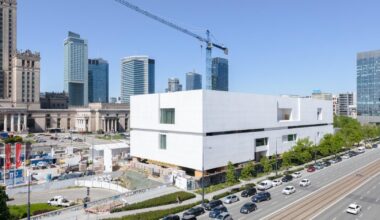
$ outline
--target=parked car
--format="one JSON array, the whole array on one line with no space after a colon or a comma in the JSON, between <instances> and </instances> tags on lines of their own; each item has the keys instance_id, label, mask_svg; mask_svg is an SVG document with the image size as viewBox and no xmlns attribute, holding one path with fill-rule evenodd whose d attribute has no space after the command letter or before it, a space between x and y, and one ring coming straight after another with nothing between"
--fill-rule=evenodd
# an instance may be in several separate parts
<instances>
[{"instance_id":1,"label":"parked car","mask_svg":"<svg viewBox=\"0 0 380 220\"><path fill-rule=\"evenodd\" d=\"M257 189L260 190L265 190L269 189L273 187L273 185L272 181L268 180L265 180L261 182L257 185Z\"/></svg>"},{"instance_id":2,"label":"parked car","mask_svg":"<svg viewBox=\"0 0 380 220\"><path fill-rule=\"evenodd\" d=\"M358 154L358 152L352 151L352 150L348 152L349 156L352 157L359 155Z\"/></svg>"},{"instance_id":3,"label":"parked car","mask_svg":"<svg viewBox=\"0 0 380 220\"><path fill-rule=\"evenodd\" d=\"M229 204L239 201L239 197L235 195L230 195L226 197L225 198L223 201L225 204Z\"/></svg>"},{"instance_id":4,"label":"parked car","mask_svg":"<svg viewBox=\"0 0 380 220\"><path fill-rule=\"evenodd\" d=\"M245 214L251 213L253 211L257 210L257 207L255 203L251 202L249 202L245 203L242 207L241 206L240 213Z\"/></svg>"},{"instance_id":5,"label":"parked car","mask_svg":"<svg viewBox=\"0 0 380 220\"><path fill-rule=\"evenodd\" d=\"M208 203L204 203L203 205L204 209L208 210L209 211L216 207L221 206L219 205L223 205L222 201L220 200L213 200Z\"/></svg>"},{"instance_id":6,"label":"parked car","mask_svg":"<svg viewBox=\"0 0 380 220\"><path fill-rule=\"evenodd\" d=\"M339 156L338 156L333 159L337 162L341 162L342 160L343 159Z\"/></svg>"},{"instance_id":7,"label":"parked car","mask_svg":"<svg viewBox=\"0 0 380 220\"><path fill-rule=\"evenodd\" d=\"M281 185L282 183L281 179L276 179L278 180L273 180L272 183L273 187Z\"/></svg>"},{"instance_id":8,"label":"parked car","mask_svg":"<svg viewBox=\"0 0 380 220\"><path fill-rule=\"evenodd\" d=\"M316 170L320 170L324 168L324 165L320 163L316 163L314 166Z\"/></svg>"},{"instance_id":9,"label":"parked car","mask_svg":"<svg viewBox=\"0 0 380 220\"><path fill-rule=\"evenodd\" d=\"M293 176L291 175L286 175L282 178L282 182L288 182L293 180Z\"/></svg>"},{"instance_id":10,"label":"parked car","mask_svg":"<svg viewBox=\"0 0 380 220\"><path fill-rule=\"evenodd\" d=\"M255 195L257 192L256 188L249 188L247 189L243 191L242 190L241 196L243 197L247 197Z\"/></svg>"},{"instance_id":11,"label":"parked car","mask_svg":"<svg viewBox=\"0 0 380 220\"><path fill-rule=\"evenodd\" d=\"M282 191L283 194L288 195L292 194L296 192L296 190L294 186L286 186Z\"/></svg>"},{"instance_id":12,"label":"parked car","mask_svg":"<svg viewBox=\"0 0 380 220\"><path fill-rule=\"evenodd\" d=\"M89 176L97 174L94 172L96 171L90 170L86 170L83 175L85 176Z\"/></svg>"},{"instance_id":13,"label":"parked car","mask_svg":"<svg viewBox=\"0 0 380 220\"><path fill-rule=\"evenodd\" d=\"M162 220L180 220L180 217L177 215L171 215L173 214L169 215L163 218Z\"/></svg>"},{"instance_id":14,"label":"parked car","mask_svg":"<svg viewBox=\"0 0 380 220\"><path fill-rule=\"evenodd\" d=\"M221 205L220 206L213 208L209 213L209 217L212 218L216 218L220 214L224 212L228 212L227 208L225 206Z\"/></svg>"},{"instance_id":15,"label":"parked car","mask_svg":"<svg viewBox=\"0 0 380 220\"><path fill-rule=\"evenodd\" d=\"M195 207L194 207L183 213L183 217L188 216L198 216L204 214L205 212L204 208L203 208L199 206Z\"/></svg>"},{"instance_id":16,"label":"parked car","mask_svg":"<svg viewBox=\"0 0 380 220\"><path fill-rule=\"evenodd\" d=\"M346 210L346 212L352 214L356 215L360 213L361 211L361 206L355 203L351 203L353 204L350 204Z\"/></svg>"},{"instance_id":17,"label":"parked car","mask_svg":"<svg viewBox=\"0 0 380 220\"><path fill-rule=\"evenodd\" d=\"M330 162L326 160L326 161L323 162L323 165L326 167L330 166L332 164Z\"/></svg>"},{"instance_id":18,"label":"parked car","mask_svg":"<svg viewBox=\"0 0 380 220\"><path fill-rule=\"evenodd\" d=\"M70 201L66 199L62 196L56 196L54 197L50 200L48 202L49 205L56 206L68 207L74 205L74 202L72 201Z\"/></svg>"},{"instance_id":19,"label":"parked car","mask_svg":"<svg viewBox=\"0 0 380 220\"><path fill-rule=\"evenodd\" d=\"M222 214L218 215L216 219L219 220L233 220L230 214L226 212L223 212L225 213L220 213Z\"/></svg>"},{"instance_id":20,"label":"parked car","mask_svg":"<svg viewBox=\"0 0 380 220\"><path fill-rule=\"evenodd\" d=\"M271 194L268 192L260 192L258 193L251 198L251 201L256 203L264 201L267 201L271 199Z\"/></svg>"},{"instance_id":21,"label":"parked car","mask_svg":"<svg viewBox=\"0 0 380 220\"><path fill-rule=\"evenodd\" d=\"M302 179L299 184L301 187L305 187L310 185L311 183L312 182L308 179Z\"/></svg>"},{"instance_id":22,"label":"parked car","mask_svg":"<svg viewBox=\"0 0 380 220\"><path fill-rule=\"evenodd\" d=\"M348 154L344 154L344 156L343 154L341 158L344 159L349 159L350 157L350 155Z\"/></svg>"},{"instance_id":23,"label":"parked car","mask_svg":"<svg viewBox=\"0 0 380 220\"><path fill-rule=\"evenodd\" d=\"M187 216L183 216L182 219L183 220L197 220L196 216L194 215L185 215Z\"/></svg>"},{"instance_id":24,"label":"parked car","mask_svg":"<svg viewBox=\"0 0 380 220\"><path fill-rule=\"evenodd\" d=\"M365 147L361 146L362 147L358 147L357 152L360 153L364 153L365 151Z\"/></svg>"},{"instance_id":25,"label":"parked car","mask_svg":"<svg viewBox=\"0 0 380 220\"><path fill-rule=\"evenodd\" d=\"M314 166L312 165L311 165L307 168L307 172L314 172L316 170Z\"/></svg>"}]
</instances>

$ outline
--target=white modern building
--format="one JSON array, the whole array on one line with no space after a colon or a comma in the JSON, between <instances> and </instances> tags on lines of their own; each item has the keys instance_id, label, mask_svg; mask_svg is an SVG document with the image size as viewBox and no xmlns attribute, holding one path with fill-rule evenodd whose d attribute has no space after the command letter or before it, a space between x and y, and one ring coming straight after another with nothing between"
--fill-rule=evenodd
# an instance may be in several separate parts
<instances>
[{"instance_id":1,"label":"white modern building","mask_svg":"<svg viewBox=\"0 0 380 220\"><path fill-rule=\"evenodd\" d=\"M225 167L228 161L237 164L259 159L262 155L270 156L274 154L283 152L288 150L295 144L297 139L309 137L313 142L317 142L326 134L333 132L333 116L332 101L302 98L297 98L206 90L195 90L172 93L155 94L131 96L131 156L136 158L147 159L151 162L158 162L193 171L195 176L200 176L203 163L205 170L216 171Z\"/></svg>"}]
</instances>

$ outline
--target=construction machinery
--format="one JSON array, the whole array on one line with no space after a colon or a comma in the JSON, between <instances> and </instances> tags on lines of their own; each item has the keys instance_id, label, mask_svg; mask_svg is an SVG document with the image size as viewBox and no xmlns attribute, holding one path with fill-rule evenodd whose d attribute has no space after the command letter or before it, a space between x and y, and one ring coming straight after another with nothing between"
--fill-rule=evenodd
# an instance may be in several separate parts
<instances>
[{"instance_id":1,"label":"construction machinery","mask_svg":"<svg viewBox=\"0 0 380 220\"><path fill-rule=\"evenodd\" d=\"M205 89L211 90L212 88L212 49L213 47L217 48L221 50L227 55L228 55L228 48L222 45L217 44L212 42L210 35L210 31L206 29L206 37L203 37L173 23L155 15L125 0L114 0L117 2L129 8L142 14L159 22L184 33L193 37L197 39L202 42L206 43L206 78L205 76L206 83L203 85L206 85Z\"/></svg>"}]
</instances>

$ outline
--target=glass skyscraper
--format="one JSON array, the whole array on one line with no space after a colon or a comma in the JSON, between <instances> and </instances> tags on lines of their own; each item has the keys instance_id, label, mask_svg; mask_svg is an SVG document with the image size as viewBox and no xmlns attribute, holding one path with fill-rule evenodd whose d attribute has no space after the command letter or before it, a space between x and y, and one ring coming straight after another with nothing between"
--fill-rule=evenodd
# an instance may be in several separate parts
<instances>
[{"instance_id":1,"label":"glass skyscraper","mask_svg":"<svg viewBox=\"0 0 380 220\"><path fill-rule=\"evenodd\" d=\"M212 59L212 77L211 75L212 90L227 91L228 91L228 60L224 58L216 57Z\"/></svg>"},{"instance_id":2,"label":"glass skyscraper","mask_svg":"<svg viewBox=\"0 0 380 220\"><path fill-rule=\"evenodd\" d=\"M202 89L202 75L199 74L194 72L190 72L186 74L186 90L195 90Z\"/></svg>"},{"instance_id":3,"label":"glass skyscraper","mask_svg":"<svg viewBox=\"0 0 380 220\"><path fill-rule=\"evenodd\" d=\"M367 122L369 122L374 119L374 120L379 121L380 111L380 50L373 51L363 52L357 54L357 109L358 117L360 117ZM368 117L373 116L375 117Z\"/></svg>"},{"instance_id":4,"label":"glass skyscraper","mask_svg":"<svg viewBox=\"0 0 380 220\"><path fill-rule=\"evenodd\" d=\"M88 79L89 89L88 93L89 95L89 102L92 103L97 102L106 103L108 102L109 94L109 66L108 62L100 58L98 59L89 59L88 62Z\"/></svg>"},{"instance_id":5,"label":"glass skyscraper","mask_svg":"<svg viewBox=\"0 0 380 220\"><path fill-rule=\"evenodd\" d=\"M151 59L147 56L131 56L122 59L121 68L121 103L130 103L130 96L134 95L154 93L155 89L155 60Z\"/></svg>"},{"instance_id":6,"label":"glass skyscraper","mask_svg":"<svg viewBox=\"0 0 380 220\"><path fill-rule=\"evenodd\" d=\"M69 97L69 105L78 106L88 105L88 52L87 41L80 38L80 35L72 32L68 32L68 36L64 42L64 91L68 93Z\"/></svg>"}]
</instances>

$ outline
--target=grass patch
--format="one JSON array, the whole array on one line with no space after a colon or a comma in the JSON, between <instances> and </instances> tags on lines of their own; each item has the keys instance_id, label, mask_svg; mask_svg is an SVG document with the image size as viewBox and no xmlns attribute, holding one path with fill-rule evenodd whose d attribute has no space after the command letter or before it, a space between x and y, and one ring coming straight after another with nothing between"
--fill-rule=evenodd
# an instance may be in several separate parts
<instances>
[{"instance_id":1,"label":"grass patch","mask_svg":"<svg viewBox=\"0 0 380 220\"><path fill-rule=\"evenodd\" d=\"M111 213L124 211L140 209L153 207L177 203L177 197L179 197L181 201L184 201L193 198L195 198L195 194L182 191L181 192L177 192L150 199L140 202L131 204L120 208L116 208L111 211Z\"/></svg>"},{"instance_id":2,"label":"grass patch","mask_svg":"<svg viewBox=\"0 0 380 220\"><path fill-rule=\"evenodd\" d=\"M31 204L31 214L34 215L40 214L60 209L60 207L52 206L49 205L45 203L33 203L35 204ZM27 216L27 205L11 205L10 204L9 209L11 216L12 219L19 219L26 218Z\"/></svg>"}]
</instances>

